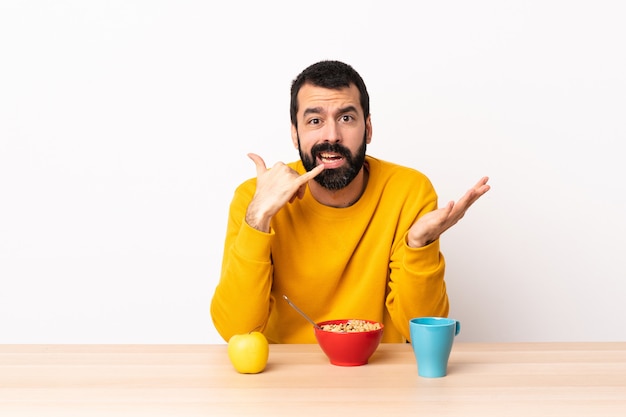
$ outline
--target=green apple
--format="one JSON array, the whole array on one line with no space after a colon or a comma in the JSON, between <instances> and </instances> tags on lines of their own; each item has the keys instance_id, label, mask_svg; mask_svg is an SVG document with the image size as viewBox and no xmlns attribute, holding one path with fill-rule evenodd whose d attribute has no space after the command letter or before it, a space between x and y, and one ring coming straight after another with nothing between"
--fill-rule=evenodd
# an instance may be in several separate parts
<instances>
[{"instance_id":1,"label":"green apple","mask_svg":"<svg viewBox=\"0 0 626 417\"><path fill-rule=\"evenodd\" d=\"M227 349L229 358L236 371L243 374L254 374L262 372L265 368L268 361L269 353L269 345L265 336L261 332L255 331L247 333L234 335L229 339Z\"/></svg>"}]
</instances>

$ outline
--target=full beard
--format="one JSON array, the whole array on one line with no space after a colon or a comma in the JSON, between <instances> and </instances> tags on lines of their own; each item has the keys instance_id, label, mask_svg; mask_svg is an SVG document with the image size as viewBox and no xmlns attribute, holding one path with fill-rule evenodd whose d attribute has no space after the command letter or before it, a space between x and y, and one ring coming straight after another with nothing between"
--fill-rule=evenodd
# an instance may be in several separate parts
<instances>
[{"instance_id":1,"label":"full beard","mask_svg":"<svg viewBox=\"0 0 626 417\"><path fill-rule=\"evenodd\" d=\"M345 163L342 167L334 169L325 169L313 179L324 188L335 191L345 187L357 176L364 164L366 152L366 138L364 134L363 142L357 151L353 156L349 149L338 143L333 144L326 142L313 146L309 155L303 154L300 144L300 140L298 136L298 146L300 157L307 172L315 168L319 154L323 152L333 152L339 154L345 159Z\"/></svg>"}]
</instances>

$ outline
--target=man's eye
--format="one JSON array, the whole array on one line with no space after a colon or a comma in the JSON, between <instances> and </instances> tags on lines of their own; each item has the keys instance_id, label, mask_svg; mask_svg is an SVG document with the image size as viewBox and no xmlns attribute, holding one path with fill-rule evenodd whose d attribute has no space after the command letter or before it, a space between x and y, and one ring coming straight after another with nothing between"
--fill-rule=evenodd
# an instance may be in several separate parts
<instances>
[{"instance_id":1,"label":"man's eye","mask_svg":"<svg viewBox=\"0 0 626 417\"><path fill-rule=\"evenodd\" d=\"M354 119L353 118L351 115L343 115L341 119L345 122L348 122Z\"/></svg>"},{"instance_id":2,"label":"man's eye","mask_svg":"<svg viewBox=\"0 0 626 417\"><path fill-rule=\"evenodd\" d=\"M314 119L310 119L309 124L316 125L320 123L320 119L316 118L312 118Z\"/></svg>"}]
</instances>

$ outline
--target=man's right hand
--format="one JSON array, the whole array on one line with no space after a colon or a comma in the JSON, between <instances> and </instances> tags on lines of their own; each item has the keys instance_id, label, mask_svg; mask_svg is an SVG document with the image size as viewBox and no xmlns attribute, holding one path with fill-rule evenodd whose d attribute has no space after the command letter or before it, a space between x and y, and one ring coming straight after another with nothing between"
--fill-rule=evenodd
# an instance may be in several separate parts
<instances>
[{"instance_id":1,"label":"man's right hand","mask_svg":"<svg viewBox=\"0 0 626 417\"><path fill-rule=\"evenodd\" d=\"M265 162L260 156L249 152L248 157L255 163L257 172L257 184L254 196L248 207L246 215L246 222L252 227L263 232L269 232L271 218L288 202L292 202L297 198L301 199L304 195L308 181L312 179L324 170L322 163L312 170L301 175L287 165L278 161L271 169L267 169Z\"/></svg>"}]
</instances>

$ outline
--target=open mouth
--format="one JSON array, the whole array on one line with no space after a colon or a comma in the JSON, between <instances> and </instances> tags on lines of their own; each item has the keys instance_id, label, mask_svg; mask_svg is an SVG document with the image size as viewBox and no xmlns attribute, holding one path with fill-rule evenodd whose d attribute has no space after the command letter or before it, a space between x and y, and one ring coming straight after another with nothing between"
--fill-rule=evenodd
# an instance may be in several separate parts
<instances>
[{"instance_id":1,"label":"open mouth","mask_svg":"<svg viewBox=\"0 0 626 417\"><path fill-rule=\"evenodd\" d=\"M342 166L345 160L344 156L338 153L328 152L320 152L318 155L318 159L319 163L324 165L325 169L333 169L338 168Z\"/></svg>"},{"instance_id":2,"label":"open mouth","mask_svg":"<svg viewBox=\"0 0 626 417\"><path fill-rule=\"evenodd\" d=\"M319 154L319 158L322 163L331 163L341 161L343 158L343 156L335 153L322 152Z\"/></svg>"}]
</instances>

